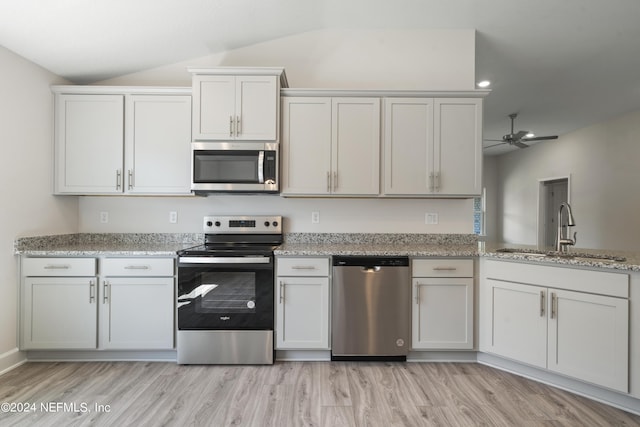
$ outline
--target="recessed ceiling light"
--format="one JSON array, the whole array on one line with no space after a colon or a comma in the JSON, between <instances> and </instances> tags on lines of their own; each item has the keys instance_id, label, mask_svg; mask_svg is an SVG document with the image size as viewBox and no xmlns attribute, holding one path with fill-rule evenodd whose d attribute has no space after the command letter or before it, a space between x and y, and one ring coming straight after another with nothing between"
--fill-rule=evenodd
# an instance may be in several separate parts
<instances>
[{"instance_id":1,"label":"recessed ceiling light","mask_svg":"<svg viewBox=\"0 0 640 427\"><path fill-rule=\"evenodd\" d=\"M477 86L481 88L486 88L490 86L491 84L491 82L487 80L484 80L477 83Z\"/></svg>"}]
</instances>

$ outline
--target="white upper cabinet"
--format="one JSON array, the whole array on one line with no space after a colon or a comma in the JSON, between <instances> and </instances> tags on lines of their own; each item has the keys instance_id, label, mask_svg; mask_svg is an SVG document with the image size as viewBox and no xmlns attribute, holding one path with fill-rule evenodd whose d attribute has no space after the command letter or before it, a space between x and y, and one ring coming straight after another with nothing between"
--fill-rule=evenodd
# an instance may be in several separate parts
<instances>
[{"instance_id":1,"label":"white upper cabinet","mask_svg":"<svg viewBox=\"0 0 640 427\"><path fill-rule=\"evenodd\" d=\"M283 115L282 162L283 187L281 192L285 195L320 195L377 196L379 192L380 148L380 98L344 97L337 98L325 97L283 97L282 104Z\"/></svg>"},{"instance_id":2,"label":"white upper cabinet","mask_svg":"<svg viewBox=\"0 0 640 427\"><path fill-rule=\"evenodd\" d=\"M190 70L193 74L193 140L249 140L274 141L278 140L279 99L280 81L286 82L283 69L271 68L233 69L218 68L214 69Z\"/></svg>"},{"instance_id":3,"label":"white upper cabinet","mask_svg":"<svg viewBox=\"0 0 640 427\"><path fill-rule=\"evenodd\" d=\"M55 194L98 195L127 194L190 194L191 99L188 89L136 88L59 86L53 88L56 99L55 162Z\"/></svg>"},{"instance_id":4,"label":"white upper cabinet","mask_svg":"<svg viewBox=\"0 0 640 427\"><path fill-rule=\"evenodd\" d=\"M124 112L124 95L90 94L60 94L56 96L55 165L55 193L60 194L118 194L123 192L123 162Z\"/></svg>"},{"instance_id":5,"label":"white upper cabinet","mask_svg":"<svg viewBox=\"0 0 640 427\"><path fill-rule=\"evenodd\" d=\"M473 196L481 193L482 139L482 100L477 98L386 98L385 102L384 159L384 191L385 195L428 196Z\"/></svg>"},{"instance_id":6,"label":"white upper cabinet","mask_svg":"<svg viewBox=\"0 0 640 427\"><path fill-rule=\"evenodd\" d=\"M126 101L127 129L125 140L125 157L126 185L125 192L136 194L190 194L190 147L191 117L191 97L187 95L131 95Z\"/></svg>"}]
</instances>

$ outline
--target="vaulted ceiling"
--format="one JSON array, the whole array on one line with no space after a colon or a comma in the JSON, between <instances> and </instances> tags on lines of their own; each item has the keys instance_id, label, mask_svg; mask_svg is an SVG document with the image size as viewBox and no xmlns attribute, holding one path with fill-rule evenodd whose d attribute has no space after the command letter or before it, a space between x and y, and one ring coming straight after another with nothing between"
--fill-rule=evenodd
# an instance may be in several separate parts
<instances>
[{"instance_id":1,"label":"vaulted ceiling","mask_svg":"<svg viewBox=\"0 0 640 427\"><path fill-rule=\"evenodd\" d=\"M476 28L476 78L492 80L492 92L485 102L485 139L499 139L510 130L509 113L519 112L515 128L534 131L538 135L561 134L640 109L640 0L253 0L3 0L0 4L0 45L76 83L87 83L246 46L282 37L319 29L409 29ZM500 154L517 148L503 146L486 149L485 154Z\"/></svg>"}]
</instances>

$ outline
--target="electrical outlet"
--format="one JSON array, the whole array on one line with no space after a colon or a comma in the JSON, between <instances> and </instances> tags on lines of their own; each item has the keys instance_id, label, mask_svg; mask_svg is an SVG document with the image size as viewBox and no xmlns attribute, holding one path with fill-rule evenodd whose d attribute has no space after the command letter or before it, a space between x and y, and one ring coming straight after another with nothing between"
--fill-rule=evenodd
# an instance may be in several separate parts
<instances>
[{"instance_id":1,"label":"electrical outlet","mask_svg":"<svg viewBox=\"0 0 640 427\"><path fill-rule=\"evenodd\" d=\"M108 223L109 221L109 213L106 211L101 211L100 213L99 220L100 218L100 223Z\"/></svg>"},{"instance_id":2,"label":"electrical outlet","mask_svg":"<svg viewBox=\"0 0 640 427\"><path fill-rule=\"evenodd\" d=\"M178 216L176 211L170 211L169 214L169 222L172 223L177 223L178 219Z\"/></svg>"},{"instance_id":3,"label":"electrical outlet","mask_svg":"<svg viewBox=\"0 0 640 427\"><path fill-rule=\"evenodd\" d=\"M311 220L312 224L318 224L320 221L320 213L317 211L313 211L311 214Z\"/></svg>"},{"instance_id":4,"label":"electrical outlet","mask_svg":"<svg viewBox=\"0 0 640 427\"><path fill-rule=\"evenodd\" d=\"M425 224L432 225L438 224L438 213L426 213L425 216Z\"/></svg>"}]
</instances>

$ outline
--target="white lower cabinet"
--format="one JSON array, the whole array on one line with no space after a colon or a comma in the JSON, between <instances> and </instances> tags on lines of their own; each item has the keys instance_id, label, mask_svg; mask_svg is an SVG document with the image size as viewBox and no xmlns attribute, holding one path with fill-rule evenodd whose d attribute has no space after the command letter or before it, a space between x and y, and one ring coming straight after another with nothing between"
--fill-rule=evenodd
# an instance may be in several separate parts
<instances>
[{"instance_id":1,"label":"white lower cabinet","mask_svg":"<svg viewBox=\"0 0 640 427\"><path fill-rule=\"evenodd\" d=\"M293 258L277 257L276 302L276 349L283 350L329 349L329 321L330 315L329 300L329 257L297 257Z\"/></svg>"},{"instance_id":2,"label":"white lower cabinet","mask_svg":"<svg viewBox=\"0 0 640 427\"><path fill-rule=\"evenodd\" d=\"M412 264L413 299L412 306L412 349L417 350L425 350L472 349L474 345L473 324L473 259L413 259Z\"/></svg>"},{"instance_id":3,"label":"white lower cabinet","mask_svg":"<svg viewBox=\"0 0 640 427\"><path fill-rule=\"evenodd\" d=\"M480 318L481 350L622 392L629 392L629 310L628 289L629 277L625 274L572 269L486 260L483 267L480 306L484 308Z\"/></svg>"},{"instance_id":4,"label":"white lower cabinet","mask_svg":"<svg viewBox=\"0 0 640 427\"><path fill-rule=\"evenodd\" d=\"M23 258L22 263L23 275L21 289L21 349L95 349L97 342L97 293L96 260L92 258Z\"/></svg>"},{"instance_id":5,"label":"white lower cabinet","mask_svg":"<svg viewBox=\"0 0 640 427\"><path fill-rule=\"evenodd\" d=\"M98 259L94 258L23 258L21 334L21 349L31 350L57 349L62 350L85 349L140 350L173 349L174 345L174 258L112 258L100 259L101 276L97 274Z\"/></svg>"}]
</instances>

